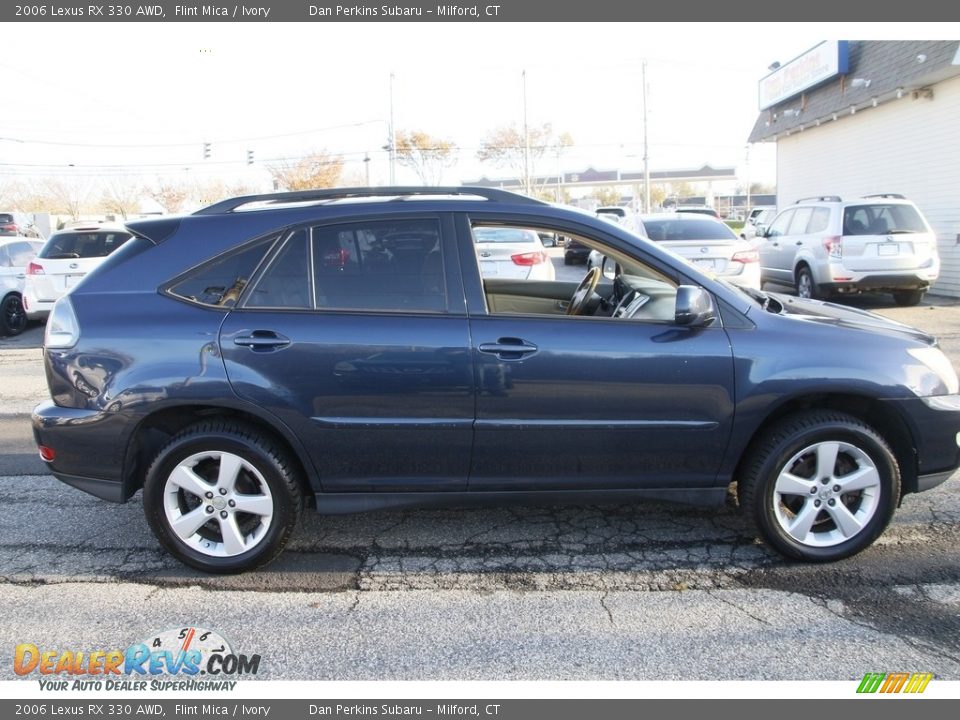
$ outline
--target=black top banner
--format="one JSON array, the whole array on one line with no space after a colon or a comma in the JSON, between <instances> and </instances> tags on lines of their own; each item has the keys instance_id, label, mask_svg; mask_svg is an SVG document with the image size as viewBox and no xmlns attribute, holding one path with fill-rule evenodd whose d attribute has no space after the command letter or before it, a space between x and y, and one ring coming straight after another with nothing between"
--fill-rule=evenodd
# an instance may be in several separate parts
<instances>
[{"instance_id":1,"label":"black top banner","mask_svg":"<svg viewBox=\"0 0 960 720\"><path fill-rule=\"evenodd\" d=\"M64 1L6 4L0 8L0 22L72 22L81 21L162 22L447 22L532 22L689 21L738 23L764 21L858 22L868 17L871 22L942 22L960 20L960 4L933 0L916 0L910 3L862 0L807 0L802 3L772 3L767 0L732 0L723 3L712 0L689 0L683 3L629 2L622 0L487 0L449 4L435 2L402 0L394 2L303 0L252 0L242 3L214 0L207 2L98 3ZM889 39L896 39L897 28L892 26ZM950 33L950 29L940 25L939 31Z\"/></svg>"}]
</instances>

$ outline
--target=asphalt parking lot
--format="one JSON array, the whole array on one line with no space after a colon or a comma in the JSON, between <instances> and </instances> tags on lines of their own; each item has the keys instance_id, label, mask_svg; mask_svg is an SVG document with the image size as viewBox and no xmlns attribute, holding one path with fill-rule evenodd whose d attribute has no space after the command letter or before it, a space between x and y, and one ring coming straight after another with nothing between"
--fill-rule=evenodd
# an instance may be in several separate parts
<instances>
[{"instance_id":1,"label":"asphalt parking lot","mask_svg":"<svg viewBox=\"0 0 960 720\"><path fill-rule=\"evenodd\" d=\"M0 340L0 601L8 611L0 626L0 679L14 679L10 658L17 642L77 647L121 647L165 628L195 625L216 629L244 651L262 654L261 678L363 680L546 680L551 679L858 680L868 671L932 672L939 679L960 680L960 485L956 477L934 491L907 497L886 534L872 548L849 560L825 566L789 564L759 543L752 528L731 504L717 511L659 504L578 507L409 510L331 517L308 514L289 551L265 570L237 577L207 577L187 569L160 551L144 520L139 496L126 505L107 504L46 476L30 439L28 409L46 393L39 347L42 329L36 326L17 338ZM960 302L930 296L919 308L898 308L885 298L858 298L853 304L935 333L956 367L960 368ZM565 268L552 249L558 272L582 273L582 268Z\"/></svg>"}]
</instances>

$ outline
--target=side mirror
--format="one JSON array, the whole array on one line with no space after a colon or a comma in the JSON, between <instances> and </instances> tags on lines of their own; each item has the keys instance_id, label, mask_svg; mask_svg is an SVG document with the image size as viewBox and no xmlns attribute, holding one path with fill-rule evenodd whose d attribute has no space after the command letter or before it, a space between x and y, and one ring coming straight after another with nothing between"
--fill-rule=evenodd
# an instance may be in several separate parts
<instances>
[{"instance_id":1,"label":"side mirror","mask_svg":"<svg viewBox=\"0 0 960 720\"><path fill-rule=\"evenodd\" d=\"M716 308L711 294L702 287L689 285L681 285L677 289L675 312L675 324L682 326L696 328L706 327L713 323L717 315Z\"/></svg>"}]
</instances>

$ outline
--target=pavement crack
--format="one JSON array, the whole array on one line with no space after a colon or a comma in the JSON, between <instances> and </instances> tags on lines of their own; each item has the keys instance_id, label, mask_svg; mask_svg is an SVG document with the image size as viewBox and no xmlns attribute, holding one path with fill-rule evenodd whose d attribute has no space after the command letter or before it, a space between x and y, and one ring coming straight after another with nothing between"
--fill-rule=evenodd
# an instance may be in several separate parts
<instances>
[{"instance_id":1,"label":"pavement crack","mask_svg":"<svg viewBox=\"0 0 960 720\"><path fill-rule=\"evenodd\" d=\"M705 591L707 595L736 609L761 624L771 626L771 623L761 617L757 616L738 604L720 595L716 594L709 589Z\"/></svg>"},{"instance_id":2,"label":"pavement crack","mask_svg":"<svg viewBox=\"0 0 960 720\"><path fill-rule=\"evenodd\" d=\"M603 608L606 612L611 625L615 627L616 626L611 609L607 606L606 601L610 591L604 591L600 598L600 603Z\"/></svg>"}]
</instances>

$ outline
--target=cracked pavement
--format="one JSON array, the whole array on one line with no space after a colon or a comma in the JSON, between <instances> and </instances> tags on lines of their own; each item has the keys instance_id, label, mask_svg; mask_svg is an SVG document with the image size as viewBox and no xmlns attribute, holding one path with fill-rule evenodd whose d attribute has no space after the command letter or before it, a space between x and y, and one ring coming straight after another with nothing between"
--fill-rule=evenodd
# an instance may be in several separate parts
<instances>
[{"instance_id":1,"label":"cracked pavement","mask_svg":"<svg viewBox=\"0 0 960 720\"><path fill-rule=\"evenodd\" d=\"M33 392L42 370L29 350L0 351L0 396L13 398L0 412L0 591L6 618L0 622L0 680L12 679L12 649L19 642L74 648L124 647L162 629L195 624L222 632L240 652L262 654L261 679L410 680L676 679L693 680L857 680L869 671L933 672L938 679L960 680L960 483L957 476L933 491L907 497L889 529L874 546L851 560L827 565L789 564L764 546L731 502L718 510L654 503L632 505L405 510L327 517L308 512L286 553L262 572L213 578L188 569L163 553L148 530L138 496L125 506L102 502L42 474L17 397ZM886 315L938 332L950 356L960 360L960 306L883 310Z\"/></svg>"}]
</instances>

